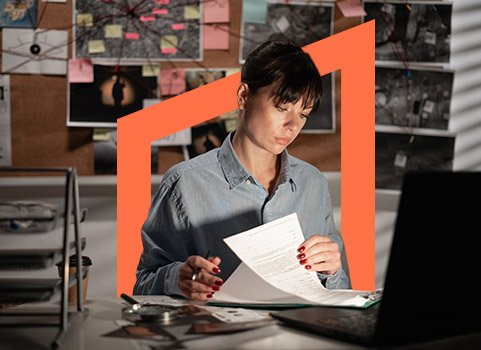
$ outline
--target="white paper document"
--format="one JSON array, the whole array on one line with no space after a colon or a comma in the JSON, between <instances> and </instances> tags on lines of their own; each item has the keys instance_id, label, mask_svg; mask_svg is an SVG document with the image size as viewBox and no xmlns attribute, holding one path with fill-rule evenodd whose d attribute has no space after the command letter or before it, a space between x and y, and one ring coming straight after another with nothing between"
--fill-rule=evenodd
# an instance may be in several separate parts
<instances>
[{"instance_id":1,"label":"white paper document","mask_svg":"<svg viewBox=\"0 0 481 350\"><path fill-rule=\"evenodd\" d=\"M0 166L12 166L12 150L11 127L10 95L10 75L0 75Z\"/></svg>"},{"instance_id":2,"label":"white paper document","mask_svg":"<svg viewBox=\"0 0 481 350\"><path fill-rule=\"evenodd\" d=\"M14 29L4 28L3 32L2 49L3 53L2 62L2 71L9 73L35 74L66 75L67 71L68 39L68 32L65 30L35 29Z\"/></svg>"},{"instance_id":3,"label":"white paper document","mask_svg":"<svg viewBox=\"0 0 481 350\"><path fill-rule=\"evenodd\" d=\"M373 303L368 299L369 291L363 291L347 289L341 290L329 290L324 287L315 272L309 271L299 264L297 257L297 248L305 240L295 213L255 228L224 239L226 243L238 256L243 261L224 284L219 292L214 293L213 303L260 304L295 304L366 307Z\"/></svg>"}]
</instances>

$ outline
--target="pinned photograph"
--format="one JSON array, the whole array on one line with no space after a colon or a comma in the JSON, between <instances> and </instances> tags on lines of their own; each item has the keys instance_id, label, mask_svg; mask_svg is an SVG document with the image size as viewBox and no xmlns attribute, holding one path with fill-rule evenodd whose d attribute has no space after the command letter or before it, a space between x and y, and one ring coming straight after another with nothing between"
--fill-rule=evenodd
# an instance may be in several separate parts
<instances>
[{"instance_id":1,"label":"pinned photograph","mask_svg":"<svg viewBox=\"0 0 481 350\"><path fill-rule=\"evenodd\" d=\"M399 128L389 130L388 128L376 128L375 145L375 185L376 189L400 190L404 174L409 171L453 171L453 165L455 138L454 134L447 132L430 133L424 132L421 134L410 134Z\"/></svg>"},{"instance_id":2,"label":"pinned photograph","mask_svg":"<svg viewBox=\"0 0 481 350\"><path fill-rule=\"evenodd\" d=\"M151 145L154 146L183 146L190 145L192 141L191 128L187 128L180 131L160 139L152 142ZM161 99L143 99L143 108L146 108L156 104L162 101Z\"/></svg>"},{"instance_id":3,"label":"pinned photograph","mask_svg":"<svg viewBox=\"0 0 481 350\"><path fill-rule=\"evenodd\" d=\"M364 8L367 16L363 18L365 22L375 19L376 34L375 41L376 45L375 56L376 60L428 63L450 63L450 49L452 4L448 1L437 2L421 1L403 1L364 1Z\"/></svg>"},{"instance_id":4,"label":"pinned photograph","mask_svg":"<svg viewBox=\"0 0 481 350\"><path fill-rule=\"evenodd\" d=\"M375 101L376 113L376 124L392 125L413 128L448 130L450 118L450 109L454 77L454 71L446 69L424 68L404 68L400 65L392 66L384 66L376 65L376 82Z\"/></svg>"},{"instance_id":5,"label":"pinned photograph","mask_svg":"<svg viewBox=\"0 0 481 350\"><path fill-rule=\"evenodd\" d=\"M192 144L187 147L189 155L189 158L193 158L199 155L207 152L221 146L223 142L228 135L228 133L225 127L224 123L217 118L209 122L199 125L192 127Z\"/></svg>"},{"instance_id":6,"label":"pinned photograph","mask_svg":"<svg viewBox=\"0 0 481 350\"><path fill-rule=\"evenodd\" d=\"M143 109L143 99L157 98L157 77L146 77L142 76L142 66L110 66L94 65L94 81L91 83L73 83L69 84L69 105L67 117L67 126L95 127L116 127L117 119L121 117Z\"/></svg>"},{"instance_id":7,"label":"pinned photograph","mask_svg":"<svg viewBox=\"0 0 481 350\"><path fill-rule=\"evenodd\" d=\"M306 123L301 132L305 134L334 133L335 131L335 73L334 72L322 76L323 92L323 96L318 108L312 111L307 119Z\"/></svg>"},{"instance_id":8,"label":"pinned photograph","mask_svg":"<svg viewBox=\"0 0 481 350\"><path fill-rule=\"evenodd\" d=\"M0 0L0 28L6 27L25 28L32 28L36 27L37 23L38 3L36 0Z\"/></svg>"},{"instance_id":9,"label":"pinned photograph","mask_svg":"<svg viewBox=\"0 0 481 350\"><path fill-rule=\"evenodd\" d=\"M243 10L241 22L241 38L239 63L244 63L249 53L262 43L268 40L275 40L284 39L291 40L301 46L304 46L314 42L328 37L333 34L333 27L335 4L327 2L301 1L281 1L269 0L267 1L243 1Z\"/></svg>"},{"instance_id":10,"label":"pinned photograph","mask_svg":"<svg viewBox=\"0 0 481 350\"><path fill-rule=\"evenodd\" d=\"M117 134L115 129L109 129L95 128L93 134L94 160L94 173L97 175L117 175ZM151 174L158 174L158 147L151 146Z\"/></svg>"},{"instance_id":11,"label":"pinned photograph","mask_svg":"<svg viewBox=\"0 0 481 350\"><path fill-rule=\"evenodd\" d=\"M186 87L186 91L192 90L201 86L205 85L214 81L225 77L227 69L217 68L210 68L208 69L186 69L185 73Z\"/></svg>"}]
</instances>

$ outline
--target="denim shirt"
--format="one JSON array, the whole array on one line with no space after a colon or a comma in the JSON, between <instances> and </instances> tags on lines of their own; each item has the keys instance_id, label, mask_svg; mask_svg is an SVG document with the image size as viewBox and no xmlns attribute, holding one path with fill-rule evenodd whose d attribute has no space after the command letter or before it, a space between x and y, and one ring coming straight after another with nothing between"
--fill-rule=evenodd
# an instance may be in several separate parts
<instances>
[{"instance_id":1,"label":"denim shirt","mask_svg":"<svg viewBox=\"0 0 481 350\"><path fill-rule=\"evenodd\" d=\"M271 194L246 170L237 157L231 142L232 132L220 147L187 161L176 164L166 172L154 197L146 220L142 227L143 251L136 272L137 278L133 294L152 294L181 295L178 283L179 269L189 255L203 255L210 251L212 256L219 256L222 260L219 266L221 270L220 277L225 281L241 262L233 251L222 241L225 238L290 214L296 212L305 238L315 234L327 235L338 244L341 252L343 248L341 237L336 234L328 188L327 180L317 168L288 154L286 150L281 154L281 167L277 182ZM347 276L341 267L334 275L327 275L317 273L321 281L327 288L334 289L348 288L349 284Z\"/></svg>"}]
</instances>

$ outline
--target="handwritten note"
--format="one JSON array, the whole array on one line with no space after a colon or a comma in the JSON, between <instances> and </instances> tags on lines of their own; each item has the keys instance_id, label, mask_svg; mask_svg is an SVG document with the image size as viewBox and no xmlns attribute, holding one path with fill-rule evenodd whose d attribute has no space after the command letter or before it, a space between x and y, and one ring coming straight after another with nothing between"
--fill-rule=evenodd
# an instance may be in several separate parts
<instances>
[{"instance_id":1,"label":"handwritten note","mask_svg":"<svg viewBox=\"0 0 481 350\"><path fill-rule=\"evenodd\" d=\"M227 50L229 47L229 25L225 24L220 25L216 24L217 25L204 25L204 33L203 31L204 39L204 49L214 49Z\"/></svg>"},{"instance_id":2,"label":"handwritten note","mask_svg":"<svg viewBox=\"0 0 481 350\"><path fill-rule=\"evenodd\" d=\"M140 21L143 22L152 22L156 20L156 17L152 15L149 16L143 15L140 16Z\"/></svg>"},{"instance_id":3,"label":"handwritten note","mask_svg":"<svg viewBox=\"0 0 481 350\"><path fill-rule=\"evenodd\" d=\"M128 32L126 33L125 34L125 39L132 40L138 40L140 38L140 34L138 33L132 32Z\"/></svg>"},{"instance_id":4,"label":"handwritten note","mask_svg":"<svg viewBox=\"0 0 481 350\"><path fill-rule=\"evenodd\" d=\"M92 63L90 59L80 58L76 59L70 59L68 65L68 79L70 83L90 83L94 82L94 71Z\"/></svg>"},{"instance_id":5,"label":"handwritten note","mask_svg":"<svg viewBox=\"0 0 481 350\"><path fill-rule=\"evenodd\" d=\"M155 8L152 10L152 14L157 15L167 15L169 13L168 10L169 9L163 8Z\"/></svg>"},{"instance_id":6,"label":"handwritten note","mask_svg":"<svg viewBox=\"0 0 481 350\"><path fill-rule=\"evenodd\" d=\"M93 15L90 13L78 13L76 17L76 22L77 26L93 27Z\"/></svg>"},{"instance_id":7,"label":"handwritten note","mask_svg":"<svg viewBox=\"0 0 481 350\"><path fill-rule=\"evenodd\" d=\"M187 19L199 19L200 17L199 7L197 6L191 5L187 5L185 6L184 7L184 18Z\"/></svg>"},{"instance_id":8,"label":"handwritten note","mask_svg":"<svg viewBox=\"0 0 481 350\"><path fill-rule=\"evenodd\" d=\"M159 81L160 91L162 96L166 96L177 95L182 93L186 91L185 70L183 69L162 69L160 73Z\"/></svg>"},{"instance_id":9,"label":"handwritten note","mask_svg":"<svg viewBox=\"0 0 481 350\"><path fill-rule=\"evenodd\" d=\"M105 51L105 47L104 40L91 40L89 41L88 42L88 52L91 54L100 53L104 53Z\"/></svg>"},{"instance_id":10,"label":"handwritten note","mask_svg":"<svg viewBox=\"0 0 481 350\"><path fill-rule=\"evenodd\" d=\"M339 8L344 17L354 17L365 16L367 15L360 1L361 0L342 0L337 2L337 5Z\"/></svg>"},{"instance_id":11,"label":"handwritten note","mask_svg":"<svg viewBox=\"0 0 481 350\"><path fill-rule=\"evenodd\" d=\"M177 48L178 44L178 37L174 35L165 35L161 37L161 44L160 42L161 49Z\"/></svg>"},{"instance_id":12,"label":"handwritten note","mask_svg":"<svg viewBox=\"0 0 481 350\"><path fill-rule=\"evenodd\" d=\"M242 10L243 20L245 22L253 23L266 24L267 10L267 0L243 0L243 6Z\"/></svg>"},{"instance_id":13,"label":"handwritten note","mask_svg":"<svg viewBox=\"0 0 481 350\"><path fill-rule=\"evenodd\" d=\"M105 38L122 38L123 34L123 30L122 25L114 24L109 24L104 27L104 34Z\"/></svg>"},{"instance_id":14,"label":"handwritten note","mask_svg":"<svg viewBox=\"0 0 481 350\"><path fill-rule=\"evenodd\" d=\"M224 23L229 22L229 0L215 0L211 1L204 1L204 23Z\"/></svg>"},{"instance_id":15,"label":"handwritten note","mask_svg":"<svg viewBox=\"0 0 481 350\"><path fill-rule=\"evenodd\" d=\"M185 27L184 23L175 23L171 25L171 29L174 30L184 30L185 28Z\"/></svg>"},{"instance_id":16,"label":"handwritten note","mask_svg":"<svg viewBox=\"0 0 481 350\"><path fill-rule=\"evenodd\" d=\"M148 64L142 66L142 76L145 77L155 77L159 76L160 72L160 66L158 65L152 65Z\"/></svg>"}]
</instances>

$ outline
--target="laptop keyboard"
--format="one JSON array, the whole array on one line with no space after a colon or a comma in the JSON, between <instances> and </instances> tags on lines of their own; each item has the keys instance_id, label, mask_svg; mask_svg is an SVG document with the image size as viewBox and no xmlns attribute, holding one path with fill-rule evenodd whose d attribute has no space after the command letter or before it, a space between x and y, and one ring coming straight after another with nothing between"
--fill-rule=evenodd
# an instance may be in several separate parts
<instances>
[{"instance_id":1,"label":"laptop keyboard","mask_svg":"<svg viewBox=\"0 0 481 350\"><path fill-rule=\"evenodd\" d=\"M318 323L328 327L329 328L335 330L346 330L350 333L362 336L367 336L373 333L375 328L377 318L377 314L373 313L366 313L343 317L329 318L321 318L317 319Z\"/></svg>"}]
</instances>

